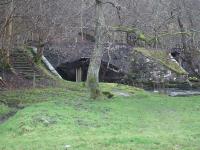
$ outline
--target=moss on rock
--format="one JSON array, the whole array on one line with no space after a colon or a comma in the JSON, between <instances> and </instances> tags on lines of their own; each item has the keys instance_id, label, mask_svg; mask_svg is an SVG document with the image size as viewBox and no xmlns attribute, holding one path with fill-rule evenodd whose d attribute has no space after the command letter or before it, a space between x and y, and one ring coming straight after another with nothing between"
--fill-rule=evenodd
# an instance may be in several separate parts
<instances>
[{"instance_id":1,"label":"moss on rock","mask_svg":"<svg viewBox=\"0 0 200 150\"><path fill-rule=\"evenodd\" d=\"M139 53L140 53L146 57L150 58L161 64L170 70L174 72L179 75L188 75L188 74L177 62L172 60L169 55L166 51L158 50L152 50L151 48L151 50L139 47L140 48L134 48L134 51L138 52Z\"/></svg>"}]
</instances>

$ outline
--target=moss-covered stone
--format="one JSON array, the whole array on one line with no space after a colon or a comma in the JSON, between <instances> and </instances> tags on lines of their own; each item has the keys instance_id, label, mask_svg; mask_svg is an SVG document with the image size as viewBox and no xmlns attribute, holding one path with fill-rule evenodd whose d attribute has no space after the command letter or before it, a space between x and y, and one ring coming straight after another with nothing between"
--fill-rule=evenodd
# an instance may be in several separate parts
<instances>
[{"instance_id":1,"label":"moss-covered stone","mask_svg":"<svg viewBox=\"0 0 200 150\"><path fill-rule=\"evenodd\" d=\"M107 98L111 98L114 97L114 94L110 93L112 92L107 91L103 91L102 94L104 94Z\"/></svg>"},{"instance_id":2,"label":"moss-covered stone","mask_svg":"<svg viewBox=\"0 0 200 150\"><path fill-rule=\"evenodd\" d=\"M147 57L155 60L156 62L161 64L170 70L174 72L179 75L188 75L188 74L177 62L172 60L169 55L166 51L158 50L152 50L151 48L151 50L143 48L139 47L141 48L134 48L134 51L136 51Z\"/></svg>"}]
</instances>

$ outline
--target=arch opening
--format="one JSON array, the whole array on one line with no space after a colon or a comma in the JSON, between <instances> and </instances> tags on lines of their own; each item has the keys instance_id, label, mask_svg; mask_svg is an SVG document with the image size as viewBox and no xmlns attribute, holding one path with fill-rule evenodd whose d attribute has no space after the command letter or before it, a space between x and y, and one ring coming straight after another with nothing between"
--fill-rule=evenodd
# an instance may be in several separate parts
<instances>
[{"instance_id":1,"label":"arch opening","mask_svg":"<svg viewBox=\"0 0 200 150\"><path fill-rule=\"evenodd\" d=\"M60 65L56 68L56 69L63 79L70 81L77 82L86 81L87 77L88 67L89 69L90 58L81 58L72 62L67 62ZM118 83L122 83L121 82L125 73L121 72L119 68L111 64L110 63L108 68L108 62L106 62L102 61L99 73L99 78L100 82Z\"/></svg>"}]
</instances>

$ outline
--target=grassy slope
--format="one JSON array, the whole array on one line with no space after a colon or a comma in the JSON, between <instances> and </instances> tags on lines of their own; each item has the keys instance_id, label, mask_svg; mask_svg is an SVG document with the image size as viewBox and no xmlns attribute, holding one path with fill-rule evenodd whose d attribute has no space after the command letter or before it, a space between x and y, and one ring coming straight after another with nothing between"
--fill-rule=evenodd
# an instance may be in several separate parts
<instances>
[{"instance_id":1,"label":"grassy slope","mask_svg":"<svg viewBox=\"0 0 200 150\"><path fill-rule=\"evenodd\" d=\"M5 99L9 102L15 100L19 104L28 104L29 106L19 112L5 123L0 125L0 149L11 150L60 150L64 149L64 145L68 144L72 146L70 149L77 150L152 150L158 149L163 150L177 149L186 150L199 150L200 146L200 97L196 97L174 98L161 95L155 95L125 86L117 86L114 84L103 84L102 87L107 90L124 91L135 94L130 97L124 97L116 96L111 99L105 99L94 101L89 99L87 93L81 86L68 83L68 87L64 86L59 88L37 89L33 90L9 92L1 93L0 99ZM39 101L44 101L40 103L34 103Z\"/></svg>"},{"instance_id":2,"label":"grassy slope","mask_svg":"<svg viewBox=\"0 0 200 150\"><path fill-rule=\"evenodd\" d=\"M0 116L3 115L7 114L7 112L8 114L10 110L9 107L8 107L5 105L0 103Z\"/></svg>"}]
</instances>

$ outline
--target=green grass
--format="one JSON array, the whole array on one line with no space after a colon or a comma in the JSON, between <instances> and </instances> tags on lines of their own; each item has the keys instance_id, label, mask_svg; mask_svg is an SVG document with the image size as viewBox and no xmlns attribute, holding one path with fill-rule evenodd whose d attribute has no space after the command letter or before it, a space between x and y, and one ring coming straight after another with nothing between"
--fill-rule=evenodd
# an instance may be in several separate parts
<instances>
[{"instance_id":1,"label":"green grass","mask_svg":"<svg viewBox=\"0 0 200 150\"><path fill-rule=\"evenodd\" d=\"M71 145L70 150L200 150L200 97L178 97L174 98L162 95L148 93L136 88L113 84L102 84L101 87L104 91L119 91L129 93L130 97L115 96L111 99L93 100L89 99L87 92L82 84L73 84L68 81L67 86L53 88L28 90L22 91L16 91L0 93L0 98L10 102L17 101L17 104L27 105L26 109L21 110L14 116L4 123L0 125L0 149L7 150L64 150L64 145Z\"/></svg>"},{"instance_id":2,"label":"green grass","mask_svg":"<svg viewBox=\"0 0 200 150\"><path fill-rule=\"evenodd\" d=\"M5 105L0 103L0 116L2 116L9 113L10 112L10 108L9 107Z\"/></svg>"}]
</instances>

